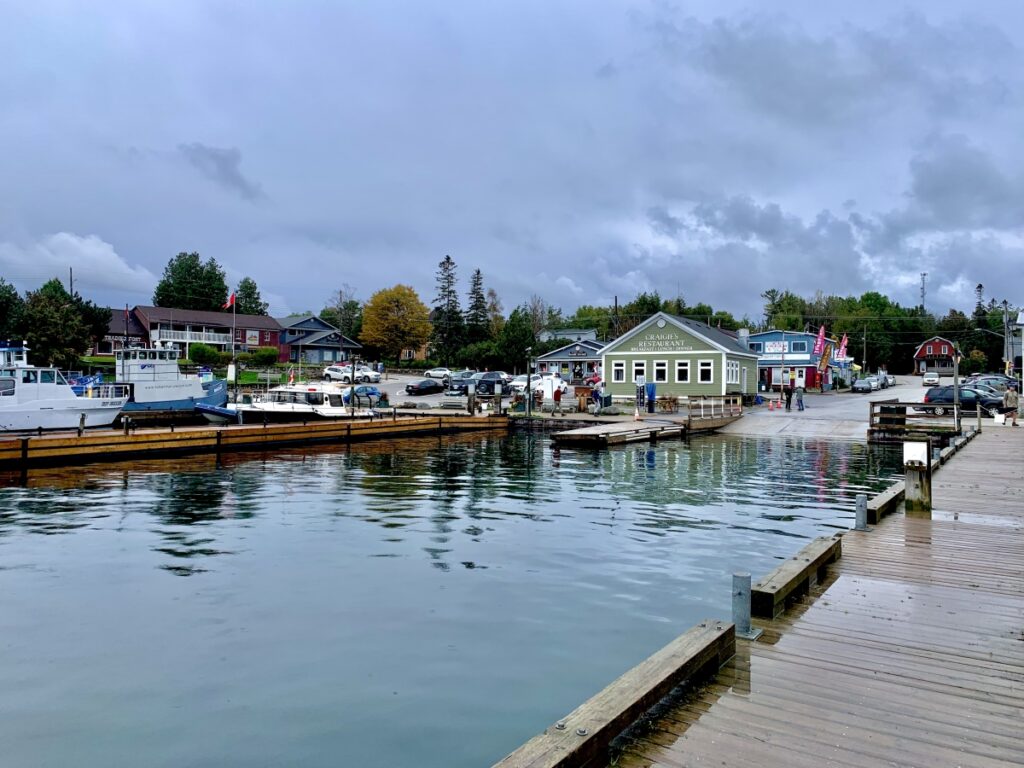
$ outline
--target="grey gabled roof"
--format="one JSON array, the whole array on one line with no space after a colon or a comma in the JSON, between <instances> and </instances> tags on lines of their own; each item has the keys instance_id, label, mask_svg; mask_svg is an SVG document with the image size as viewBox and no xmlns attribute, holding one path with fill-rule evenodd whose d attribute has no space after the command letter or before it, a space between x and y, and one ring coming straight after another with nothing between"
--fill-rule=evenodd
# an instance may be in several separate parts
<instances>
[{"instance_id":1,"label":"grey gabled roof","mask_svg":"<svg viewBox=\"0 0 1024 768\"><path fill-rule=\"evenodd\" d=\"M265 315L256 315L234 314L230 311L202 311L140 305L135 307L135 311L147 329L155 322L191 323L230 328L234 325L239 328L274 330L279 331L283 329L276 319Z\"/></svg>"},{"instance_id":2,"label":"grey gabled roof","mask_svg":"<svg viewBox=\"0 0 1024 768\"><path fill-rule=\"evenodd\" d=\"M292 346L312 346L316 345L325 346L337 346L337 342L333 341L328 341L329 337L336 334L340 335L340 332L336 330L327 330L323 331L313 331L290 340L286 342ZM362 345L342 335L343 342L342 345L345 348L356 349L361 349ZM293 334L297 329L289 329Z\"/></svg>"},{"instance_id":3,"label":"grey gabled roof","mask_svg":"<svg viewBox=\"0 0 1024 768\"><path fill-rule=\"evenodd\" d=\"M598 355L605 345L604 343L591 340L583 340L579 341L572 341L556 349L539 356L537 359L542 360L559 357L562 352L571 347L580 346L586 347L594 356Z\"/></svg>"},{"instance_id":4,"label":"grey gabled roof","mask_svg":"<svg viewBox=\"0 0 1024 768\"><path fill-rule=\"evenodd\" d=\"M636 335L649 326L652 321L659 317L663 317L696 336L703 339L712 345L730 354L740 355L757 359L758 355L742 344L737 339L721 329L713 328L703 323L663 312L658 312L640 323L632 329L606 345L603 351L613 348L622 342Z\"/></svg>"}]
</instances>

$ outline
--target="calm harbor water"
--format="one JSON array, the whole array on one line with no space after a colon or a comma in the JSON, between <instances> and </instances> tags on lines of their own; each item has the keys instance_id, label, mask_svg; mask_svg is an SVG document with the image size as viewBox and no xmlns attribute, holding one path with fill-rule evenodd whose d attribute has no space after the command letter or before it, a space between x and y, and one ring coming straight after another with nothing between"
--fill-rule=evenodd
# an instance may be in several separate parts
<instances>
[{"instance_id":1,"label":"calm harbor water","mask_svg":"<svg viewBox=\"0 0 1024 768\"><path fill-rule=\"evenodd\" d=\"M419 766L452 768L489 765L702 618L729 615L732 571L764 573L815 536L852 527L855 493L881 488L899 470L896 453L843 442L712 437L595 452L556 450L542 437L515 435L448 438L233 457L218 469L209 457L33 473L28 486L0 488L0 739L3 766Z\"/></svg>"}]
</instances>

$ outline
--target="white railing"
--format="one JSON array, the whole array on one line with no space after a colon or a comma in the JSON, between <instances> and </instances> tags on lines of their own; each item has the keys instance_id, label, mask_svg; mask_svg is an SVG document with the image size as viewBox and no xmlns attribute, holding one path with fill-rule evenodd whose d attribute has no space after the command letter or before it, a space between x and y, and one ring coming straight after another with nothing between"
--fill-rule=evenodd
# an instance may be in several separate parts
<instances>
[{"instance_id":1,"label":"white railing","mask_svg":"<svg viewBox=\"0 0 1024 768\"><path fill-rule=\"evenodd\" d=\"M116 384L99 384L85 387L80 397L91 399L126 399L129 395L129 389L128 385Z\"/></svg>"},{"instance_id":2,"label":"white railing","mask_svg":"<svg viewBox=\"0 0 1024 768\"><path fill-rule=\"evenodd\" d=\"M199 332L187 331L180 331L159 329L151 334L152 341L198 342L203 343L224 344L231 344L231 334L222 333Z\"/></svg>"}]
</instances>

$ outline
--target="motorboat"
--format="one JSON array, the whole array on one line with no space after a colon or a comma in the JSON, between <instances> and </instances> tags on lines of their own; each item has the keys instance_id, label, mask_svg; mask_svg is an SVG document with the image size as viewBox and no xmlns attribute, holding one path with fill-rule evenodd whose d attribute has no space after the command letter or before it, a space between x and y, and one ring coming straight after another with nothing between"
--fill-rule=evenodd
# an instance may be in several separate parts
<instances>
[{"instance_id":1,"label":"motorboat","mask_svg":"<svg viewBox=\"0 0 1024 768\"><path fill-rule=\"evenodd\" d=\"M130 386L130 398L123 411L128 415L135 415L141 412L154 413L193 412L199 403L220 408L228 402L227 382L209 376L205 379L198 375L184 375L179 368L179 350L162 346L159 342L151 348L129 348L115 351L115 381Z\"/></svg>"},{"instance_id":2,"label":"motorboat","mask_svg":"<svg viewBox=\"0 0 1024 768\"><path fill-rule=\"evenodd\" d=\"M373 418L378 414L371 408L352 407L344 402L345 392L350 387L324 382L296 382L271 388L264 392L243 396L240 402L216 407L205 405L197 405L196 410L213 423L239 423L244 424L298 422L338 419Z\"/></svg>"},{"instance_id":3,"label":"motorboat","mask_svg":"<svg viewBox=\"0 0 1024 768\"><path fill-rule=\"evenodd\" d=\"M36 430L70 429L109 426L116 419L128 400L128 388L117 384L96 384L86 387L81 396L77 395L61 372L57 368L33 366L28 363L28 346L17 347L0 343L0 432Z\"/></svg>"}]
</instances>

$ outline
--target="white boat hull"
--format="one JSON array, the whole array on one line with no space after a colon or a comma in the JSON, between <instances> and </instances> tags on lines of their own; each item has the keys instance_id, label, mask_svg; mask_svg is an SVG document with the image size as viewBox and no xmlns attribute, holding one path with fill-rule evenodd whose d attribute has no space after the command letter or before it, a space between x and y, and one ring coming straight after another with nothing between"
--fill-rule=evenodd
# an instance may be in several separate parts
<instances>
[{"instance_id":1,"label":"white boat hull","mask_svg":"<svg viewBox=\"0 0 1024 768\"><path fill-rule=\"evenodd\" d=\"M62 398L50 400L34 400L30 406L15 404L8 406L0 405L0 431L18 431L76 429L81 425L81 417L85 415L85 427L99 427L111 425L125 405L126 398L101 399L79 398Z\"/></svg>"}]
</instances>

